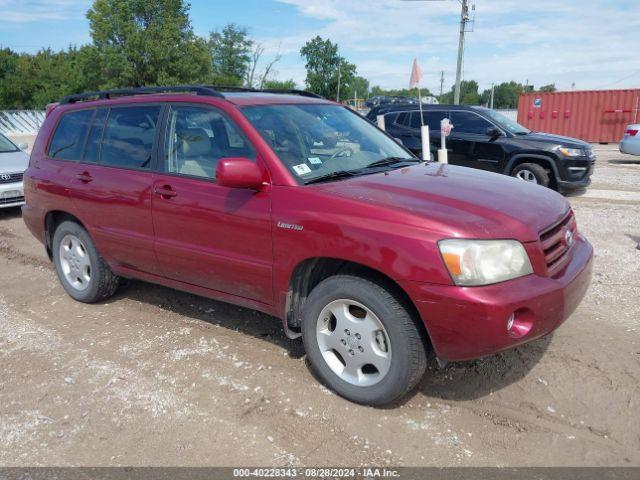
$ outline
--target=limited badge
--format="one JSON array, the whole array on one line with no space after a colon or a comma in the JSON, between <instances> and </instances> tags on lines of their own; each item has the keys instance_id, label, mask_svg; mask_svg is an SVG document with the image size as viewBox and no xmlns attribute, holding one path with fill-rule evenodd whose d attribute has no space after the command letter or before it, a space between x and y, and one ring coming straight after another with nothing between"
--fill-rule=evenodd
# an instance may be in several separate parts
<instances>
[{"instance_id":1,"label":"limited badge","mask_svg":"<svg viewBox=\"0 0 640 480\"><path fill-rule=\"evenodd\" d=\"M293 166L293 168L296 173L296 174L301 175L307 174L311 172L311 170L309 166L305 164L301 164Z\"/></svg>"}]
</instances>

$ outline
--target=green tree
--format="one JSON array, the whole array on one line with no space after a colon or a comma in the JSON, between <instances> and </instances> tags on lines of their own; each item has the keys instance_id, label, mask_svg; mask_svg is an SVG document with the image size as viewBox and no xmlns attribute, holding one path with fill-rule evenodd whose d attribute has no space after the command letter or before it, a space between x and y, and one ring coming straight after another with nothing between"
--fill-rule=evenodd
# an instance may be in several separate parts
<instances>
[{"instance_id":1,"label":"green tree","mask_svg":"<svg viewBox=\"0 0 640 480\"><path fill-rule=\"evenodd\" d=\"M333 44L329 39L325 40L317 36L309 41L301 48L300 52L301 56L305 58L306 62L305 66L307 73L305 82L308 89L325 97L330 98L336 98L338 94L338 84L347 88L352 82L356 74L356 66L348 62L338 54L338 44ZM348 98L341 91L340 98Z\"/></svg>"},{"instance_id":2,"label":"green tree","mask_svg":"<svg viewBox=\"0 0 640 480\"><path fill-rule=\"evenodd\" d=\"M287 80L266 80L263 85L263 88L267 89L271 89L286 90L296 89L296 82L292 79Z\"/></svg>"},{"instance_id":3,"label":"green tree","mask_svg":"<svg viewBox=\"0 0 640 480\"><path fill-rule=\"evenodd\" d=\"M476 80L461 80L460 97L460 103L463 105L479 105L481 100L481 96L479 92L479 86ZM451 90L443 95L441 103L448 104L453 104L454 100L454 94L455 86L452 86Z\"/></svg>"},{"instance_id":4,"label":"green tree","mask_svg":"<svg viewBox=\"0 0 640 480\"><path fill-rule=\"evenodd\" d=\"M99 53L100 66L104 80L102 86L134 87L150 85L187 83L207 81L211 75L211 65L209 52L205 40L195 37L188 16L189 5L181 0L95 0L87 14L93 43Z\"/></svg>"},{"instance_id":5,"label":"green tree","mask_svg":"<svg viewBox=\"0 0 640 480\"><path fill-rule=\"evenodd\" d=\"M538 90L540 92L555 92L557 91L556 87L554 83L546 85L540 87Z\"/></svg>"},{"instance_id":6,"label":"green tree","mask_svg":"<svg viewBox=\"0 0 640 480\"><path fill-rule=\"evenodd\" d=\"M214 83L237 86L242 84L248 72L251 59L251 50L253 42L248 36L247 29L231 22L224 27L221 32L210 32L209 45L211 54L214 78Z\"/></svg>"}]
</instances>

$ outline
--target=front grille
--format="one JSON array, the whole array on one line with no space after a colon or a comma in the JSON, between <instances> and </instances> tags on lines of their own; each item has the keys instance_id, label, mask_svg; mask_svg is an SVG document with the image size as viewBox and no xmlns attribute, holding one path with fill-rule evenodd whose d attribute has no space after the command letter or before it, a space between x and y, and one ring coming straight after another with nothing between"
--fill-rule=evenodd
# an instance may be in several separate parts
<instances>
[{"instance_id":1,"label":"front grille","mask_svg":"<svg viewBox=\"0 0 640 480\"><path fill-rule=\"evenodd\" d=\"M573 212L569 210L569 213L559 222L545 230L540 235L540 240L546 263L548 272L551 276L565 265L569 258L568 254L572 246L575 242L575 238L577 234L577 226Z\"/></svg>"},{"instance_id":2,"label":"front grille","mask_svg":"<svg viewBox=\"0 0 640 480\"><path fill-rule=\"evenodd\" d=\"M4 198L0 198L0 205L5 205L24 202L24 196L18 196L20 197Z\"/></svg>"},{"instance_id":3,"label":"front grille","mask_svg":"<svg viewBox=\"0 0 640 480\"><path fill-rule=\"evenodd\" d=\"M12 183L19 182L23 180L23 173L12 173L10 174L0 173L0 184Z\"/></svg>"}]
</instances>

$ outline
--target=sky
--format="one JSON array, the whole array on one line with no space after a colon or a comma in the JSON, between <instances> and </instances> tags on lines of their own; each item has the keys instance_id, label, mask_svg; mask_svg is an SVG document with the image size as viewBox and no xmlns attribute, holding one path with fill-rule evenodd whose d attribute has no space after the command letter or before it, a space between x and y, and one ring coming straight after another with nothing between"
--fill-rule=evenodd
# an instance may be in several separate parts
<instances>
[{"instance_id":1,"label":"sky","mask_svg":"<svg viewBox=\"0 0 640 480\"><path fill-rule=\"evenodd\" d=\"M265 47L265 62L280 52L283 58L275 67L277 79L294 79L300 88L304 85L305 69L299 50L306 41L318 35L338 43L342 55L357 66L358 73L383 88L405 88L409 81L412 59L416 57L424 73L422 85L439 94L441 72L445 71L445 91L449 90L455 80L460 8L459 0L192 0L190 13L194 31L203 37L231 22L246 26L254 39ZM640 87L640 0L476 0L475 21L467 35L463 78L477 80L482 90L494 83L512 80L537 86L553 83L561 90ZM85 14L92 2L84 0L0 0L0 47L8 47L18 51L34 52L43 47L58 49L90 42L89 28Z\"/></svg>"}]
</instances>

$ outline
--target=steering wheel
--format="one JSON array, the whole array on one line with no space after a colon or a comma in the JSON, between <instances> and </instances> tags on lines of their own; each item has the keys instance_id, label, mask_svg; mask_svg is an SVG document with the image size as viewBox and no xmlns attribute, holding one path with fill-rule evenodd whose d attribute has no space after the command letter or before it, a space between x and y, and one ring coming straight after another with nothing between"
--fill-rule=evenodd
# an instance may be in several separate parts
<instances>
[{"instance_id":1,"label":"steering wheel","mask_svg":"<svg viewBox=\"0 0 640 480\"><path fill-rule=\"evenodd\" d=\"M334 159L338 157L351 157L354 153L352 149L348 147L347 147L334 153L329 159L329 160Z\"/></svg>"}]
</instances>

